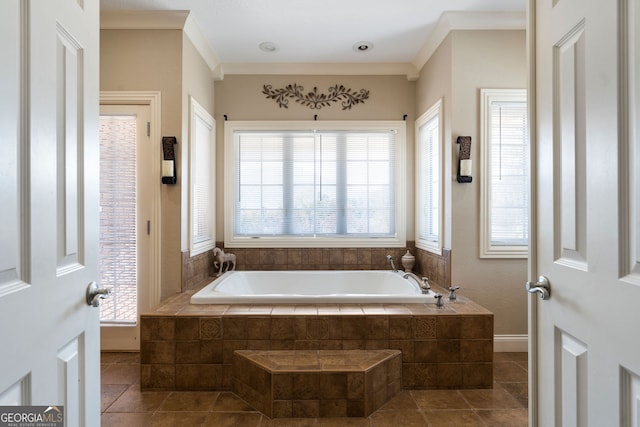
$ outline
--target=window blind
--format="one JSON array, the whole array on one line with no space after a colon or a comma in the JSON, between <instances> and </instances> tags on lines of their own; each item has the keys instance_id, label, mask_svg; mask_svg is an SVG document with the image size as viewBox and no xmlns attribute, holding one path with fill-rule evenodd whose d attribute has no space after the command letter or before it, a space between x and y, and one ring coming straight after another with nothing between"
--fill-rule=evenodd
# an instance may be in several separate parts
<instances>
[{"instance_id":1,"label":"window blind","mask_svg":"<svg viewBox=\"0 0 640 427\"><path fill-rule=\"evenodd\" d=\"M212 171L211 158L211 137L210 139L211 128L200 118L196 114L194 131L195 135L193 139L195 152L194 161L190 172L193 180L193 202L191 207L192 211L192 233L193 243L195 244L211 240L213 235L211 215L212 215L212 201L213 193L211 171Z\"/></svg>"},{"instance_id":2,"label":"window blind","mask_svg":"<svg viewBox=\"0 0 640 427\"><path fill-rule=\"evenodd\" d=\"M427 242L431 242L435 243L439 242L440 182L440 155L439 116L435 115L419 128L419 145L418 150L419 160L419 204L420 214L418 220L419 224L418 237Z\"/></svg>"},{"instance_id":3,"label":"window blind","mask_svg":"<svg viewBox=\"0 0 640 427\"><path fill-rule=\"evenodd\" d=\"M102 323L135 323L137 319L137 187L136 148L136 116L100 116L100 244L99 250L100 262L100 285L112 289L112 297L104 300L100 306L100 318Z\"/></svg>"},{"instance_id":4,"label":"window blind","mask_svg":"<svg viewBox=\"0 0 640 427\"><path fill-rule=\"evenodd\" d=\"M234 233L239 236L301 236L308 237L331 236L386 237L395 235L395 162L396 140L394 132L321 131L239 131L234 134L235 168Z\"/></svg>"},{"instance_id":5,"label":"window blind","mask_svg":"<svg viewBox=\"0 0 640 427\"><path fill-rule=\"evenodd\" d=\"M519 246L528 244L528 216L529 206L528 202L529 184L529 149L527 129L527 106L526 101L492 101L490 109L491 122L490 131L490 160L491 164L490 213L491 244L495 246Z\"/></svg>"}]
</instances>

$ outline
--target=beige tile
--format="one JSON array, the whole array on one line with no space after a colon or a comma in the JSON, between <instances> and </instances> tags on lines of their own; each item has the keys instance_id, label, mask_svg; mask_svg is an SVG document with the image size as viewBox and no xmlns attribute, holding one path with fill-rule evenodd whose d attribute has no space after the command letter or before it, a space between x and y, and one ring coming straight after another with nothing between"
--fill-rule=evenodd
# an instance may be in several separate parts
<instances>
[{"instance_id":1,"label":"beige tile","mask_svg":"<svg viewBox=\"0 0 640 427\"><path fill-rule=\"evenodd\" d=\"M416 403L412 397L410 391L405 390L399 393L377 411L398 411L405 410L411 411L419 409Z\"/></svg>"},{"instance_id":2,"label":"beige tile","mask_svg":"<svg viewBox=\"0 0 640 427\"><path fill-rule=\"evenodd\" d=\"M487 425L494 427L526 427L528 424L528 413L526 409L506 409L504 410L479 410L478 414Z\"/></svg>"},{"instance_id":3,"label":"beige tile","mask_svg":"<svg viewBox=\"0 0 640 427\"><path fill-rule=\"evenodd\" d=\"M282 418L276 419L268 419L267 417L263 417L261 422L260 427L312 427L316 426L316 418L292 418L286 419ZM238 423L237 427L244 426L244 425ZM215 426L212 423L211 427Z\"/></svg>"},{"instance_id":4,"label":"beige tile","mask_svg":"<svg viewBox=\"0 0 640 427\"><path fill-rule=\"evenodd\" d=\"M130 384L139 383L140 379L140 365L131 363L117 363L119 364L103 365L105 369L101 369L101 384Z\"/></svg>"},{"instance_id":5,"label":"beige tile","mask_svg":"<svg viewBox=\"0 0 640 427\"><path fill-rule=\"evenodd\" d=\"M528 379L528 375L527 370L521 367L518 363L514 362L494 362L493 370L494 372L494 380L497 382L526 382Z\"/></svg>"},{"instance_id":6,"label":"beige tile","mask_svg":"<svg viewBox=\"0 0 640 427\"><path fill-rule=\"evenodd\" d=\"M219 396L216 400L213 406L212 411L217 412L251 412L255 410L246 403L246 402L230 392L221 392Z\"/></svg>"},{"instance_id":7,"label":"beige tile","mask_svg":"<svg viewBox=\"0 0 640 427\"><path fill-rule=\"evenodd\" d=\"M158 411L168 412L173 411L209 411L212 409L213 405L220 393L218 392L199 391L197 392L172 392L164 401L159 408Z\"/></svg>"},{"instance_id":8,"label":"beige tile","mask_svg":"<svg viewBox=\"0 0 640 427\"><path fill-rule=\"evenodd\" d=\"M101 427L146 427L150 422L152 415L151 413L103 413L101 416Z\"/></svg>"},{"instance_id":9,"label":"beige tile","mask_svg":"<svg viewBox=\"0 0 640 427\"><path fill-rule=\"evenodd\" d=\"M400 426L405 427L424 427L428 425L425 418L421 412L417 411L411 411L404 410L400 411L379 411L370 416L371 424L372 427L396 427Z\"/></svg>"},{"instance_id":10,"label":"beige tile","mask_svg":"<svg viewBox=\"0 0 640 427\"><path fill-rule=\"evenodd\" d=\"M363 418L357 417L355 418L321 418L317 419L315 426L318 427L370 427L370 422L368 418Z\"/></svg>"},{"instance_id":11,"label":"beige tile","mask_svg":"<svg viewBox=\"0 0 640 427\"><path fill-rule=\"evenodd\" d=\"M528 383L524 382L519 383L500 383L500 386L506 390L520 402L524 407L528 407Z\"/></svg>"},{"instance_id":12,"label":"beige tile","mask_svg":"<svg viewBox=\"0 0 640 427\"><path fill-rule=\"evenodd\" d=\"M149 412L157 410L170 393L168 392L142 392L138 385L133 385L126 391L108 408L107 412Z\"/></svg>"},{"instance_id":13,"label":"beige tile","mask_svg":"<svg viewBox=\"0 0 640 427\"><path fill-rule=\"evenodd\" d=\"M411 390L411 395L420 409L424 410L465 409L471 409L467 402L457 390Z\"/></svg>"},{"instance_id":14,"label":"beige tile","mask_svg":"<svg viewBox=\"0 0 640 427\"><path fill-rule=\"evenodd\" d=\"M435 410L431 411L425 411L425 417L427 418L430 427L458 427L462 426L467 427L485 427L485 424L479 416L473 410Z\"/></svg>"},{"instance_id":15,"label":"beige tile","mask_svg":"<svg viewBox=\"0 0 640 427\"><path fill-rule=\"evenodd\" d=\"M213 412L207 417L203 425L205 427L254 427L259 425L261 419L263 418L261 414L256 412Z\"/></svg>"},{"instance_id":16,"label":"beige tile","mask_svg":"<svg viewBox=\"0 0 640 427\"><path fill-rule=\"evenodd\" d=\"M465 398L472 408L481 409L492 409L515 408L520 408L523 406L512 395L502 388L493 388L495 389L477 390L460 390L461 395Z\"/></svg>"},{"instance_id":17,"label":"beige tile","mask_svg":"<svg viewBox=\"0 0 640 427\"><path fill-rule=\"evenodd\" d=\"M129 387L125 384L101 384L101 411L103 412Z\"/></svg>"},{"instance_id":18,"label":"beige tile","mask_svg":"<svg viewBox=\"0 0 640 427\"><path fill-rule=\"evenodd\" d=\"M150 423L147 425L150 427L164 427L187 426L201 426L205 421L209 414L208 412L161 412L159 411L154 413Z\"/></svg>"}]
</instances>

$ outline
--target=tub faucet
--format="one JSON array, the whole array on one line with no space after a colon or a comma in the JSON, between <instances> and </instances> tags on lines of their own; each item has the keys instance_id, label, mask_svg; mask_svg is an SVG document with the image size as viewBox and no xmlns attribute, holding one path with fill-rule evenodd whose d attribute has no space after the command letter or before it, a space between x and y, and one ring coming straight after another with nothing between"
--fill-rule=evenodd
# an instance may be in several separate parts
<instances>
[{"instance_id":1,"label":"tub faucet","mask_svg":"<svg viewBox=\"0 0 640 427\"><path fill-rule=\"evenodd\" d=\"M409 277L413 278L418 284L423 294L428 294L431 288L429 283L428 278L423 276L420 280L414 273L408 272L403 275L403 278L408 279L409 279Z\"/></svg>"},{"instance_id":2,"label":"tub faucet","mask_svg":"<svg viewBox=\"0 0 640 427\"><path fill-rule=\"evenodd\" d=\"M390 263L392 271L396 273L398 272L398 271L394 263L393 259L391 255L387 255L386 258L389 263Z\"/></svg>"}]
</instances>

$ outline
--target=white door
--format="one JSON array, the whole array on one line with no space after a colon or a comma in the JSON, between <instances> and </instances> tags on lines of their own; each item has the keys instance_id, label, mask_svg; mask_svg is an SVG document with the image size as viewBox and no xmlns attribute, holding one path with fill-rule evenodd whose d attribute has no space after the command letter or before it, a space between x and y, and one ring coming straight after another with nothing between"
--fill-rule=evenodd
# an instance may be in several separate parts
<instances>
[{"instance_id":1,"label":"white door","mask_svg":"<svg viewBox=\"0 0 640 427\"><path fill-rule=\"evenodd\" d=\"M100 399L98 310L86 304L85 292L88 284L97 279L98 185L98 114L99 4L97 0L1 0L0 5L0 105L0 323L0 405L64 405L66 426L99 426Z\"/></svg>"},{"instance_id":2,"label":"white door","mask_svg":"<svg viewBox=\"0 0 640 427\"><path fill-rule=\"evenodd\" d=\"M152 163L158 159L152 149L150 135L151 109L150 105L101 105L100 110L101 170L100 235L100 283L113 291L110 299L101 305L101 349L106 350L117 350L140 351L139 313L151 309L152 273L153 265L152 234L156 229L156 223L152 227L153 207L153 187L160 185L152 170Z\"/></svg>"},{"instance_id":3,"label":"white door","mask_svg":"<svg viewBox=\"0 0 640 427\"><path fill-rule=\"evenodd\" d=\"M640 89L640 10L637 0L540 0L529 3L535 7L535 115L534 140L537 152L536 207L537 228L531 276L545 275L550 281L551 298L532 303L532 372L537 372L537 387L533 382L532 411L533 426L640 426L640 340L637 329L640 324L640 163L639 159Z\"/></svg>"}]
</instances>

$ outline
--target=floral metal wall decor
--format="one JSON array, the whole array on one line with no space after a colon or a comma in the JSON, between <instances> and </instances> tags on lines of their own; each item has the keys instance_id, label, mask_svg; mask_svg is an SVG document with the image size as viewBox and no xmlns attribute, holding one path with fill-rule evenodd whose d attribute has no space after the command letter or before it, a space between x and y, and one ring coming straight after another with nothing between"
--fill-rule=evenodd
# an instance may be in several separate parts
<instances>
[{"instance_id":1,"label":"floral metal wall decor","mask_svg":"<svg viewBox=\"0 0 640 427\"><path fill-rule=\"evenodd\" d=\"M278 104L280 108L288 108L289 99L295 100L295 102L313 109L319 109L330 106L333 103L340 102L343 110L351 109L355 105L365 102L369 97L369 90L363 89L357 92L342 85L336 85L329 88L327 93L319 93L316 86L312 91L305 94L303 86L295 84L289 84L283 88L273 89L271 85L264 85L262 93L266 95L267 99L272 99Z\"/></svg>"}]
</instances>

